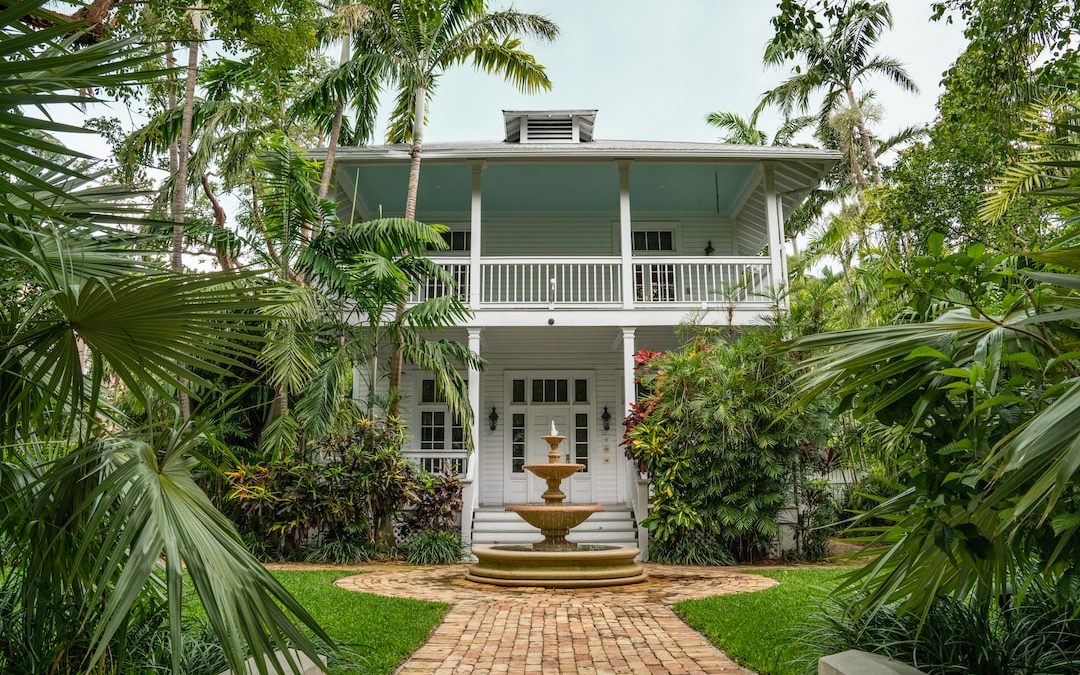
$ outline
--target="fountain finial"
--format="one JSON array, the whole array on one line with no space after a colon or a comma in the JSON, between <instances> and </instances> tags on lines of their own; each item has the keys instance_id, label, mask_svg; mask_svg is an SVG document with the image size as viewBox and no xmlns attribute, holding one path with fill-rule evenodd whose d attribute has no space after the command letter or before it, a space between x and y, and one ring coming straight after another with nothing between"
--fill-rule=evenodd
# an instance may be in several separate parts
<instances>
[{"instance_id":1,"label":"fountain finial","mask_svg":"<svg viewBox=\"0 0 1080 675\"><path fill-rule=\"evenodd\" d=\"M552 418L551 422L551 426L550 435L553 436L557 436L559 435L554 421Z\"/></svg>"}]
</instances>

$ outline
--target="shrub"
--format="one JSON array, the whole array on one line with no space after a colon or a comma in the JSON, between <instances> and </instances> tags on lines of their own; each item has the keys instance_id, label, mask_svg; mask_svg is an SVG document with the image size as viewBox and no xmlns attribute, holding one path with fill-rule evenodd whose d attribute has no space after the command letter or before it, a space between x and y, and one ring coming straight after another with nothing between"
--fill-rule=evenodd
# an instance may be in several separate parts
<instances>
[{"instance_id":1,"label":"shrub","mask_svg":"<svg viewBox=\"0 0 1080 675\"><path fill-rule=\"evenodd\" d=\"M658 540L650 544L649 555L651 561L663 564L686 565L723 566L735 564L735 559L725 545L715 538L705 534L698 534L663 540Z\"/></svg>"},{"instance_id":2,"label":"shrub","mask_svg":"<svg viewBox=\"0 0 1080 675\"><path fill-rule=\"evenodd\" d=\"M308 552L305 558L307 562L325 562L340 565L350 565L369 561L374 557L371 547L360 541L347 539L329 539Z\"/></svg>"},{"instance_id":3,"label":"shrub","mask_svg":"<svg viewBox=\"0 0 1080 675\"><path fill-rule=\"evenodd\" d=\"M796 505L799 510L795 528L795 549L784 554L784 559L808 562L820 561L828 557L828 540L838 528L837 524L841 519L841 511L836 499L832 496L827 482L821 479L809 480L804 475L796 479L794 491L796 498Z\"/></svg>"},{"instance_id":4,"label":"shrub","mask_svg":"<svg viewBox=\"0 0 1080 675\"><path fill-rule=\"evenodd\" d=\"M866 513L882 502L900 493L904 489L896 479L888 475L879 467L875 467L868 472L855 483L846 488L843 498L843 509L845 518ZM880 518L866 518L859 521L858 528L868 528L884 526L890 523Z\"/></svg>"},{"instance_id":5,"label":"shrub","mask_svg":"<svg viewBox=\"0 0 1080 675\"><path fill-rule=\"evenodd\" d=\"M420 476L415 494L414 507L410 515L407 525L408 532L413 533L435 529L452 530L456 527L457 514L461 511L463 486L460 477L451 473L435 474L424 473Z\"/></svg>"},{"instance_id":6,"label":"shrub","mask_svg":"<svg viewBox=\"0 0 1080 675\"><path fill-rule=\"evenodd\" d=\"M911 665L931 674L990 673L1080 673L1080 605L1074 597L1064 605L1050 592L1034 586L1022 599L1002 599L1001 606L988 607L974 598L959 601L947 596L936 597L923 621L918 614L900 612L895 605L884 605L876 611L855 615L851 596L839 596L812 618L810 627L801 639L808 645L811 659L827 654L852 649L874 652Z\"/></svg>"},{"instance_id":7,"label":"shrub","mask_svg":"<svg viewBox=\"0 0 1080 675\"><path fill-rule=\"evenodd\" d=\"M753 561L765 556L778 536L777 513L790 501L792 477L798 475L799 459L827 443L833 423L822 403L790 410L788 392L792 390L791 357L776 350L782 334L776 329L750 330L734 338L705 334L681 349L663 354L639 352L637 380L645 392L627 419L624 440L627 456L649 473L652 486L650 513L644 523L661 549L670 542L672 551L687 549L678 541L703 536L719 542L739 561Z\"/></svg>"},{"instance_id":8,"label":"shrub","mask_svg":"<svg viewBox=\"0 0 1080 675\"><path fill-rule=\"evenodd\" d=\"M407 561L412 564L423 565L454 564L461 561L463 548L459 534L453 530L435 529L420 532L412 536L402 545L401 549Z\"/></svg>"},{"instance_id":9,"label":"shrub","mask_svg":"<svg viewBox=\"0 0 1080 675\"><path fill-rule=\"evenodd\" d=\"M350 435L332 438L316 445L308 462L285 461L239 466L228 472L229 488L223 508L233 519L253 550L270 559L303 560L313 558L354 562L368 555L360 549L380 548L385 551L393 548L393 515L416 495L417 477L415 467L402 456L399 449L403 435L400 426L362 420Z\"/></svg>"}]
</instances>

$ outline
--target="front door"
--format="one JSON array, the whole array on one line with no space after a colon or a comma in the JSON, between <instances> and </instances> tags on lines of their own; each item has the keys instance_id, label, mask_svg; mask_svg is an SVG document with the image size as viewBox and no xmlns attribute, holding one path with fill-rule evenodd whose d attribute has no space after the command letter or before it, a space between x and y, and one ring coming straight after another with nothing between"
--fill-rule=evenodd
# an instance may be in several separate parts
<instances>
[{"instance_id":1,"label":"front door","mask_svg":"<svg viewBox=\"0 0 1080 675\"><path fill-rule=\"evenodd\" d=\"M590 406L592 378L584 375L552 377L549 373L532 377L513 376L508 388L513 392L508 402L509 420L506 474L506 503L541 502L546 483L522 467L526 464L546 462L550 447L542 437L549 434L553 421L560 435L567 437L559 447L560 461L586 464L586 468L563 482L562 488L570 502L586 503L592 500L591 475L589 461L593 430L591 420L593 416Z\"/></svg>"}]
</instances>

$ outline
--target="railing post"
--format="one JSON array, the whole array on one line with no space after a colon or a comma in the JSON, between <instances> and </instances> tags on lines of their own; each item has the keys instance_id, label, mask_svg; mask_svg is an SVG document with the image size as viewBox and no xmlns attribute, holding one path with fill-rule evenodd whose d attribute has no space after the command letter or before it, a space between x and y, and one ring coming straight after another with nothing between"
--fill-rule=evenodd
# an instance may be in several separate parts
<instances>
[{"instance_id":1,"label":"railing post","mask_svg":"<svg viewBox=\"0 0 1080 675\"><path fill-rule=\"evenodd\" d=\"M621 287L623 308L631 310L634 306L633 280L634 276L632 253L632 231L629 172L630 164L629 160L621 160L617 162L619 181L619 215L620 237L621 273Z\"/></svg>"},{"instance_id":2,"label":"railing post","mask_svg":"<svg viewBox=\"0 0 1080 675\"><path fill-rule=\"evenodd\" d=\"M482 173L484 164L481 160L472 163L470 234L470 255L468 304L475 309L481 304L482 272L481 268L482 218Z\"/></svg>"}]
</instances>

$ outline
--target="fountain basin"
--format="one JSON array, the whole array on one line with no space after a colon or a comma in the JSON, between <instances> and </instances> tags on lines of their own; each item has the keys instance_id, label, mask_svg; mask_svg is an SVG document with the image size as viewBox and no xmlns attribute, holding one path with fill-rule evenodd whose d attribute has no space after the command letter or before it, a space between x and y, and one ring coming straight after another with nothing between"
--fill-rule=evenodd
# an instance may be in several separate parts
<instances>
[{"instance_id":1,"label":"fountain basin","mask_svg":"<svg viewBox=\"0 0 1080 675\"><path fill-rule=\"evenodd\" d=\"M547 480L556 480L561 481L586 467L582 464L560 463L540 463L538 464L526 464L522 467L531 472L542 479Z\"/></svg>"},{"instance_id":2,"label":"fountain basin","mask_svg":"<svg viewBox=\"0 0 1080 675\"><path fill-rule=\"evenodd\" d=\"M596 504L568 505L527 504L507 505L505 511L516 513L525 521L543 532L547 530L569 530L583 522L596 512L603 511L603 506Z\"/></svg>"},{"instance_id":3,"label":"fountain basin","mask_svg":"<svg viewBox=\"0 0 1080 675\"><path fill-rule=\"evenodd\" d=\"M642 566L633 560L639 553L637 547L581 544L573 551L538 551L527 545L474 546L472 550L478 561L469 568L465 578L475 582L512 587L517 586L559 588L589 588L632 584L645 581L647 576Z\"/></svg>"}]
</instances>

